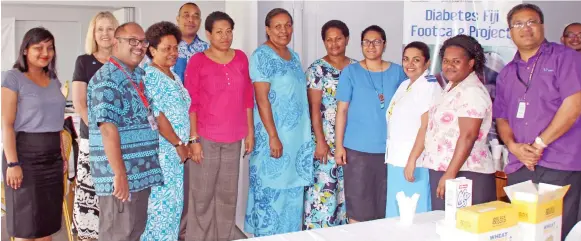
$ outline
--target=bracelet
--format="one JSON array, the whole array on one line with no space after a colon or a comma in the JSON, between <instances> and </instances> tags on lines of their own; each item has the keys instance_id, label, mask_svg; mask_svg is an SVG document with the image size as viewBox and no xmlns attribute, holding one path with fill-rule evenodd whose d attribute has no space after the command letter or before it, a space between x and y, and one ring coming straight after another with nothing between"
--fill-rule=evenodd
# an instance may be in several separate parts
<instances>
[{"instance_id":1,"label":"bracelet","mask_svg":"<svg viewBox=\"0 0 581 241\"><path fill-rule=\"evenodd\" d=\"M21 163L19 162L8 162L7 165L7 167L11 168L12 167L21 166Z\"/></svg>"},{"instance_id":2,"label":"bracelet","mask_svg":"<svg viewBox=\"0 0 581 241\"><path fill-rule=\"evenodd\" d=\"M193 144L200 143L200 138L195 136L192 137L191 136L188 142L188 144Z\"/></svg>"}]
</instances>

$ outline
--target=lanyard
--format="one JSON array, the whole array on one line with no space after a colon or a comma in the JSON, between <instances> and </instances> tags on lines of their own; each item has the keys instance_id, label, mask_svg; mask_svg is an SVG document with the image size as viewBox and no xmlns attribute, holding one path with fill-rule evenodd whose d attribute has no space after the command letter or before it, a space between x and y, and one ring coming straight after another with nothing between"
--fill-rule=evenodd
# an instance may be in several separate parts
<instances>
[{"instance_id":1,"label":"lanyard","mask_svg":"<svg viewBox=\"0 0 581 241\"><path fill-rule=\"evenodd\" d=\"M519 81L520 82L525 86L525 94L527 93L531 83L534 71L535 71L537 63L540 58L542 54L541 52L538 57L536 59L533 64L532 69L529 75L529 78L527 83L524 82L521 77L519 71L518 66L517 64L516 74Z\"/></svg>"},{"instance_id":2,"label":"lanyard","mask_svg":"<svg viewBox=\"0 0 581 241\"><path fill-rule=\"evenodd\" d=\"M110 62L116 66L120 71L122 71L131 83L134 88L140 97L142 102L146 108L147 109L149 109L149 103L147 99L144 94L144 90L145 88L143 82L144 81L141 81L139 87L137 86L131 77L123 68L114 58L110 58Z\"/></svg>"}]
</instances>

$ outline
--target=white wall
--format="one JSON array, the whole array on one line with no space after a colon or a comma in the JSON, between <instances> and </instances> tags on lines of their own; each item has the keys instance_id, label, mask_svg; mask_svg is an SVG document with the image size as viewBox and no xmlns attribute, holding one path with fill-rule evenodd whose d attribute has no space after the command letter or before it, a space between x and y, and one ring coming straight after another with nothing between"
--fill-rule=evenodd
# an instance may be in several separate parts
<instances>
[{"instance_id":1,"label":"white wall","mask_svg":"<svg viewBox=\"0 0 581 241\"><path fill-rule=\"evenodd\" d=\"M560 43L560 37L562 36L565 26L573 22L581 22L581 1L577 0L578 1L525 1L525 2L534 4L540 7L543 12L544 16L545 24L545 35L548 41Z\"/></svg>"},{"instance_id":2,"label":"white wall","mask_svg":"<svg viewBox=\"0 0 581 241\"><path fill-rule=\"evenodd\" d=\"M383 59L397 63L401 63L401 58L403 26L403 2L399 1L341 1L337 2L319 1L307 1L305 5L303 14L305 31L310 34L302 36L304 49L302 58L309 64L313 62L317 59L323 57L326 53L321 36L321 27L328 21L334 19L340 20L346 23L350 31L350 40L347 49L347 56L357 59L363 59L360 42L361 40L361 32L367 27L374 24L383 28L386 32L387 44Z\"/></svg>"}]
</instances>

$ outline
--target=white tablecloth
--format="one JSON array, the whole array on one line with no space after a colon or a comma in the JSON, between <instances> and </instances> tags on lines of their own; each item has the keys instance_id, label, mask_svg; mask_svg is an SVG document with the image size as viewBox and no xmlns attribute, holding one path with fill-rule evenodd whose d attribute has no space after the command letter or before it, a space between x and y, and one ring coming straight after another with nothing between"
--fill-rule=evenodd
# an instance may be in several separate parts
<instances>
[{"instance_id":1,"label":"white tablecloth","mask_svg":"<svg viewBox=\"0 0 581 241\"><path fill-rule=\"evenodd\" d=\"M400 241L440 241L440 237L436 232L436 222L444 218L444 211L434 211L428 213L416 214L413 225L409 226L404 226L399 223L399 218L391 218L333 227L271 236L247 239L249 241L383 241L387 240Z\"/></svg>"}]
</instances>

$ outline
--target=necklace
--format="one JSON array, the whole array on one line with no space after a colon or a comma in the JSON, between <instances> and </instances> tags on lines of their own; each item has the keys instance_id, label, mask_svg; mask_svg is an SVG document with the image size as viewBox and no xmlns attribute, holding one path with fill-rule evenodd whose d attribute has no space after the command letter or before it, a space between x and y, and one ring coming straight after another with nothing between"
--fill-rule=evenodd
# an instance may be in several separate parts
<instances>
[{"instance_id":1,"label":"necklace","mask_svg":"<svg viewBox=\"0 0 581 241\"><path fill-rule=\"evenodd\" d=\"M390 105L388 112L388 119L391 119L392 113L393 115L393 110L396 104L401 100L411 91L412 83L410 83L403 94L396 100L392 101L394 102Z\"/></svg>"},{"instance_id":2,"label":"necklace","mask_svg":"<svg viewBox=\"0 0 581 241\"><path fill-rule=\"evenodd\" d=\"M380 72L381 78L381 87L379 91L378 90L375 85L371 76L371 75L365 59L364 65L365 63L365 68L367 71L367 75L368 73L369 80L375 91L379 99L381 108L382 110L385 106L385 101L383 91L383 74L384 73Z\"/></svg>"}]
</instances>

